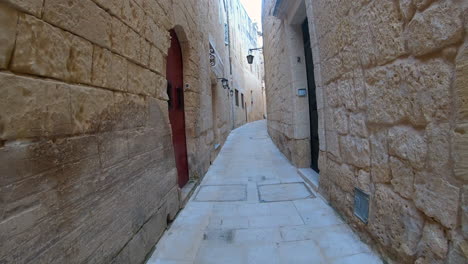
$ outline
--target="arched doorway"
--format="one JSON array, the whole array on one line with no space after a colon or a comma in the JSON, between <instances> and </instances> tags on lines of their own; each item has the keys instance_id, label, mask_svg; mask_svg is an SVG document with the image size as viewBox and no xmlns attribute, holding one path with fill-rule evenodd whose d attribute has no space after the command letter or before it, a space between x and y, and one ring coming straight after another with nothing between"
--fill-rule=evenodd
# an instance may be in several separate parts
<instances>
[{"instance_id":1,"label":"arched doorway","mask_svg":"<svg viewBox=\"0 0 468 264\"><path fill-rule=\"evenodd\" d=\"M181 46L175 31L171 29L170 33L171 39L171 45L168 52L166 71L167 81L167 91L169 98L168 106L169 108L169 115L172 132L172 136L175 158L178 175L178 181L179 187L183 187L189 181L188 166L185 126L184 102L183 83L183 64Z\"/></svg>"}]
</instances>

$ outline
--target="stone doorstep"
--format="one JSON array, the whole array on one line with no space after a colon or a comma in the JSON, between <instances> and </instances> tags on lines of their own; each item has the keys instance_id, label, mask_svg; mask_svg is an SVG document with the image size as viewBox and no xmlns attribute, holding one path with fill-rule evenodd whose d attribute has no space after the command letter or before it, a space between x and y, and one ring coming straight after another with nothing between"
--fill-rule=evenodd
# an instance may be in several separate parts
<instances>
[{"instance_id":1,"label":"stone doorstep","mask_svg":"<svg viewBox=\"0 0 468 264\"><path fill-rule=\"evenodd\" d=\"M319 182L320 175L312 169L310 168L297 168L297 170L299 174L308 185L312 187L312 189L316 192L318 192Z\"/></svg>"}]
</instances>

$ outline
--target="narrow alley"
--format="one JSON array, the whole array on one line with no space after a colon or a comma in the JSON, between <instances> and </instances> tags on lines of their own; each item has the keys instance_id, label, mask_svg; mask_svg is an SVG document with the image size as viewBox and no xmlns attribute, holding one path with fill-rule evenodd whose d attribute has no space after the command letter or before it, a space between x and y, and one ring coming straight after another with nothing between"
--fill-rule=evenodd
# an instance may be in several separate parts
<instances>
[{"instance_id":1,"label":"narrow alley","mask_svg":"<svg viewBox=\"0 0 468 264\"><path fill-rule=\"evenodd\" d=\"M468 264L468 0L0 0L0 264L356 264Z\"/></svg>"},{"instance_id":2,"label":"narrow alley","mask_svg":"<svg viewBox=\"0 0 468 264\"><path fill-rule=\"evenodd\" d=\"M158 264L221 263L225 264L238 263L284 263L309 264L382 263L339 217L329 205L306 185L293 166L279 151L268 136L265 121L258 121L243 126L233 131L226 142L218 157L210 168L193 197L182 210L156 246L155 250L147 264Z\"/></svg>"}]
</instances>

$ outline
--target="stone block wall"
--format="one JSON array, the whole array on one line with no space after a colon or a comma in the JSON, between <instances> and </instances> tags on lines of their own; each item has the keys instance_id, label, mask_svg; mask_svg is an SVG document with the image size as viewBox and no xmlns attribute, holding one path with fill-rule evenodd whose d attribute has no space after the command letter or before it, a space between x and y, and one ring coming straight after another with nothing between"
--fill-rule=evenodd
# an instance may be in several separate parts
<instances>
[{"instance_id":1,"label":"stone block wall","mask_svg":"<svg viewBox=\"0 0 468 264\"><path fill-rule=\"evenodd\" d=\"M168 30L175 28L183 47L187 142L191 178L201 177L209 167L212 157L212 124L204 119L210 111L212 102L202 103L207 97L211 102L210 68L208 58L208 32L224 32L224 28L213 30L207 21L208 13L219 10L217 1L209 1L129 0L112 1L102 0L1 0L0 5L0 126L0 263L141 263L162 234L169 219L173 219L179 209L179 194L168 113L166 86L166 57L170 42ZM223 141L231 128L224 126ZM230 104L220 104L226 108L219 111L229 112ZM228 124L228 116L222 115L222 124ZM226 50L221 50L223 58L227 56Z\"/></svg>"},{"instance_id":2,"label":"stone block wall","mask_svg":"<svg viewBox=\"0 0 468 264\"><path fill-rule=\"evenodd\" d=\"M319 0L306 2L317 87L322 87L323 94L317 93L319 106L323 101L323 108L319 113L320 159L320 191L323 195L365 240L376 247L390 263L466 263L468 257L467 210L468 166L467 107L468 103L467 56L468 2L459 0L420 1L416 0L388 1L384 0L336 1ZM291 77L285 75L281 68L281 62L287 55L282 38L288 23L270 15L276 1L264 0L264 24L265 50L267 102L270 134L280 148L300 152L287 138L294 124L288 123L287 105L290 101L287 89ZM353 213L355 187L370 195L370 207L368 223L364 224Z\"/></svg>"}]
</instances>

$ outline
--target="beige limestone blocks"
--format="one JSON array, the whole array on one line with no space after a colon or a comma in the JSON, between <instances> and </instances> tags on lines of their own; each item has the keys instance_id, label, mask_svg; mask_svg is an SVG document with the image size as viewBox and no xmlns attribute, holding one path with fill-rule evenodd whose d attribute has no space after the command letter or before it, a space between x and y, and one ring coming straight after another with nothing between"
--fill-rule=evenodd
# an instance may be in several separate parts
<instances>
[{"instance_id":1,"label":"beige limestone blocks","mask_svg":"<svg viewBox=\"0 0 468 264\"><path fill-rule=\"evenodd\" d=\"M369 228L373 236L379 240L379 242L389 250L405 256L414 256L417 252L418 244L420 240L424 223L424 219L421 213L419 213L412 203L402 198L388 187L384 185L377 185L372 204L372 210L370 211Z\"/></svg>"},{"instance_id":2,"label":"beige limestone blocks","mask_svg":"<svg viewBox=\"0 0 468 264\"><path fill-rule=\"evenodd\" d=\"M18 27L18 34L16 42L16 46L11 67L13 71L55 78L62 80L84 83L89 83L91 76L93 46L89 42L28 15L21 15Z\"/></svg>"},{"instance_id":3,"label":"beige limestone blocks","mask_svg":"<svg viewBox=\"0 0 468 264\"><path fill-rule=\"evenodd\" d=\"M2 0L5 2L20 10L38 17L41 15L41 12L43 5L44 0Z\"/></svg>"},{"instance_id":4,"label":"beige limestone blocks","mask_svg":"<svg viewBox=\"0 0 468 264\"><path fill-rule=\"evenodd\" d=\"M6 69L10 61L12 54L16 38L16 29L18 21L18 12L15 10L4 4L0 4L0 69Z\"/></svg>"},{"instance_id":5,"label":"beige limestone blocks","mask_svg":"<svg viewBox=\"0 0 468 264\"><path fill-rule=\"evenodd\" d=\"M128 63L126 59L118 55L113 53L109 50L96 46L94 47L93 58L92 83L94 85L111 89L121 91L127 91L127 86Z\"/></svg>"},{"instance_id":6,"label":"beige limestone blocks","mask_svg":"<svg viewBox=\"0 0 468 264\"><path fill-rule=\"evenodd\" d=\"M427 216L432 217L448 228L452 229L456 227L458 212L460 188L452 184L442 175L432 173L424 171L421 172L417 172L415 178L415 198L414 196L415 205L424 212Z\"/></svg>"},{"instance_id":7,"label":"beige limestone blocks","mask_svg":"<svg viewBox=\"0 0 468 264\"><path fill-rule=\"evenodd\" d=\"M433 59L425 62L419 61L403 60L367 71L366 81L368 104L368 120L370 123L383 124L394 124L406 120L417 126L424 125L433 120L447 120L449 112L449 94L453 70L451 65L440 59Z\"/></svg>"},{"instance_id":8,"label":"beige limestone blocks","mask_svg":"<svg viewBox=\"0 0 468 264\"><path fill-rule=\"evenodd\" d=\"M58 0L49 0L45 2L44 11L44 20L80 36L94 43L104 47L110 48L111 16L93 2L90 0L70 0L66 1Z\"/></svg>"},{"instance_id":9,"label":"beige limestone blocks","mask_svg":"<svg viewBox=\"0 0 468 264\"><path fill-rule=\"evenodd\" d=\"M61 85L55 82L47 81L43 81L33 78L21 77L4 73L0 73L0 89L2 95L0 99L0 138L4 140L10 140L20 138L45 137L49 136L70 134L72 126L70 108L70 91L69 87Z\"/></svg>"},{"instance_id":10,"label":"beige limestone blocks","mask_svg":"<svg viewBox=\"0 0 468 264\"><path fill-rule=\"evenodd\" d=\"M460 8L448 1L439 1L441 4L435 4L422 12L415 15L411 22L409 23L405 32L409 51L413 54L418 56L432 52L457 42L460 40L463 34L463 25ZM420 9L432 1L417 1L416 6Z\"/></svg>"}]
</instances>

